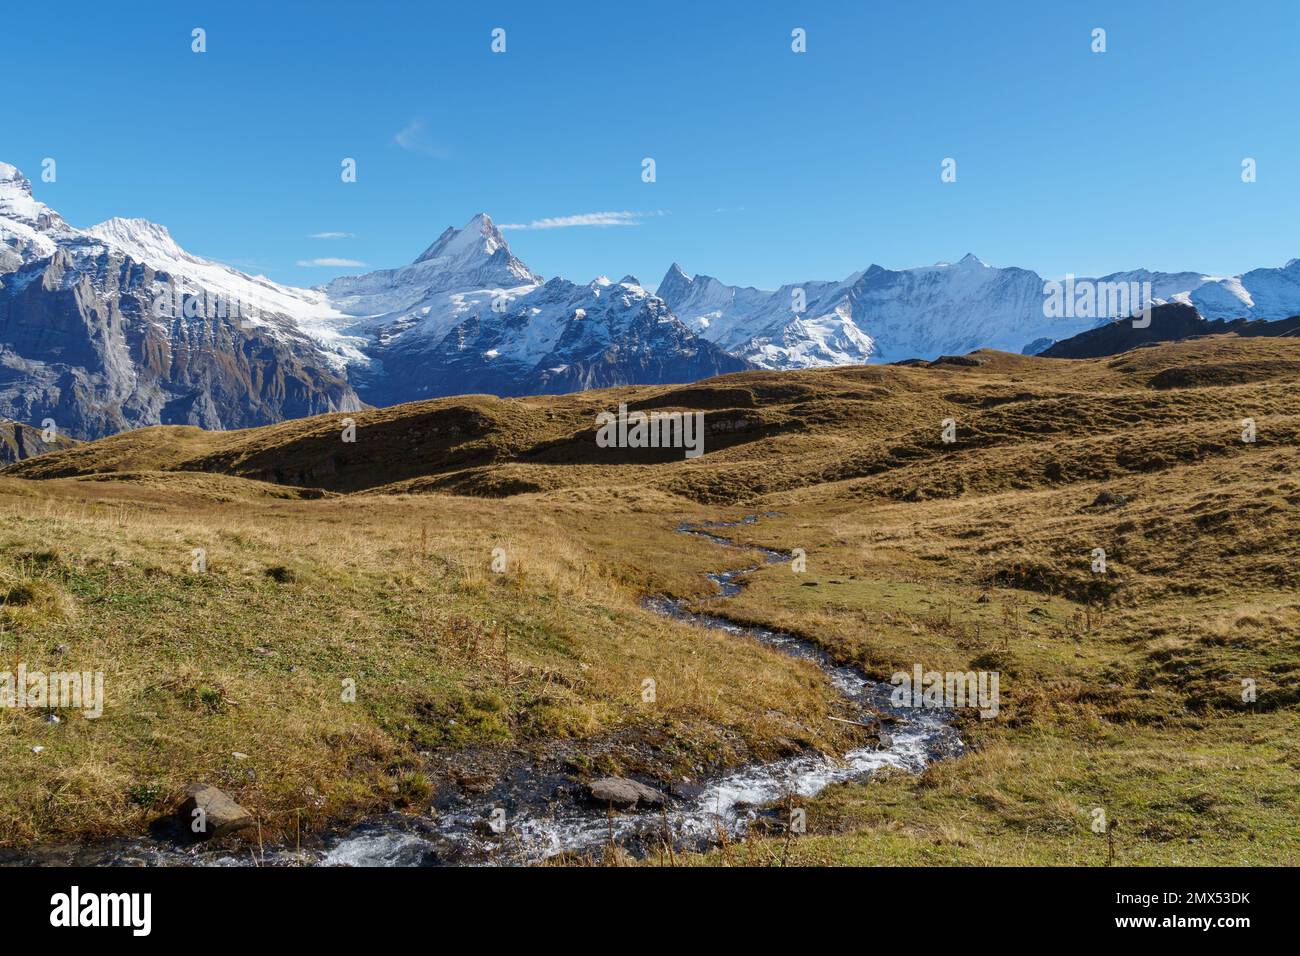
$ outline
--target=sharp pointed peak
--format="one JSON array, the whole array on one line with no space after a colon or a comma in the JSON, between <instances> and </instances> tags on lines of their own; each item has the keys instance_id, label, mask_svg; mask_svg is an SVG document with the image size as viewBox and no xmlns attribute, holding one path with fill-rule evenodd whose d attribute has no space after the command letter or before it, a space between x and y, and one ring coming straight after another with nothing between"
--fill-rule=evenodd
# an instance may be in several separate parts
<instances>
[{"instance_id":1,"label":"sharp pointed peak","mask_svg":"<svg viewBox=\"0 0 1300 956\"><path fill-rule=\"evenodd\" d=\"M448 226L428 248L415 259L416 263L447 257L459 259L478 255L491 256L500 249L509 249L505 239L486 212L479 212L470 218L463 227Z\"/></svg>"},{"instance_id":2,"label":"sharp pointed peak","mask_svg":"<svg viewBox=\"0 0 1300 956\"><path fill-rule=\"evenodd\" d=\"M670 266L659 284L659 288L678 289L684 289L690 287L695 280L685 272L675 260Z\"/></svg>"},{"instance_id":3,"label":"sharp pointed peak","mask_svg":"<svg viewBox=\"0 0 1300 956\"><path fill-rule=\"evenodd\" d=\"M678 263L674 261L670 266L663 278L656 287L656 294L672 306L685 300L693 286L694 279L687 275Z\"/></svg>"}]
</instances>

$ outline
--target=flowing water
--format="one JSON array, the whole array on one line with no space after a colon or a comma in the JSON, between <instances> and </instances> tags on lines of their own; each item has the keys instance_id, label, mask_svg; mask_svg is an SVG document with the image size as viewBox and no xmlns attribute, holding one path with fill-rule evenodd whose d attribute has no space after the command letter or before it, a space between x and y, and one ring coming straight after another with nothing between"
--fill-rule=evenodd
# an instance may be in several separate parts
<instances>
[{"instance_id":1,"label":"flowing water","mask_svg":"<svg viewBox=\"0 0 1300 956\"><path fill-rule=\"evenodd\" d=\"M787 633L739 624L720 616L693 612L682 599L646 597L642 605L658 614L745 640L754 640L788 655L810 661L823 670L853 713L876 711L885 719L879 741L850 751L837 760L815 752L742 766L707 780L679 796L666 810L613 814L588 802L572 778L524 767L507 774L489 793L475 796L454 795L435 806L435 815L421 816L394 813L366 821L309 849L269 848L253 857L207 852L157 841L129 840L50 853L43 862L101 865L318 865L405 866L448 864L536 863L559 854L599 856L612 842L635 854L648 852L670 840L676 848L699 849L744 835L757 818L775 812L763 808L792 795L811 797L833 783L865 778L884 766L918 772L930 761L959 753L963 746L941 711L894 708L890 702L891 685L876 683L854 667L839 665L817 645ZM758 515L737 521L682 525L678 530L728 548L761 553L766 564L786 563L791 556L777 551L738 545L716 532L760 520ZM721 597L733 597L760 566L709 574Z\"/></svg>"}]
</instances>

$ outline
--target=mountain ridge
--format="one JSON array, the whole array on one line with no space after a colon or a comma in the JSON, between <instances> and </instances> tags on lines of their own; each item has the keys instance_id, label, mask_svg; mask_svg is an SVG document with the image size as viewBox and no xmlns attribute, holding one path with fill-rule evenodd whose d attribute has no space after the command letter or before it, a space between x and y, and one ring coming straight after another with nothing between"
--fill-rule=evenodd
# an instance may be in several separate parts
<instances>
[{"instance_id":1,"label":"mountain ridge","mask_svg":"<svg viewBox=\"0 0 1300 956\"><path fill-rule=\"evenodd\" d=\"M310 289L288 286L188 253L160 223L120 216L79 230L33 196L31 183L12 165L0 163L0 416L30 422L53 416L72 435L86 439L151 424L188 424L221 430L267 424L287 418L473 392L510 396L554 393L618 385L682 383L748 369L797 369L939 357L984 348L1035 352L1110 321L1091 313L1051 317L1043 278L1030 269L991 266L970 252L955 262L897 270L874 264L840 279L785 284L773 291L730 285L703 273L691 277L674 261L654 293L634 279L545 280L515 256L489 214L480 211L461 228L449 226L407 265L336 278ZM1300 259L1278 269L1256 269L1235 277L1137 270L1079 282L1148 284L1153 303L1185 303L1209 318L1281 318L1300 311Z\"/></svg>"},{"instance_id":2,"label":"mountain ridge","mask_svg":"<svg viewBox=\"0 0 1300 956\"><path fill-rule=\"evenodd\" d=\"M1017 352L1037 350L1124 316L1092 315L1049 317L1046 304L1049 281L1028 268L991 266L970 252L956 262L893 270L874 264L841 280L817 280L783 285L775 291L728 285L707 274L689 275L674 261L657 291L687 325L733 353L772 369L934 357L988 347ZM1149 283L1150 304L1181 303L1193 306L1205 319L1283 319L1300 312L1300 262L1292 258L1283 267L1254 269L1239 276L1219 276L1191 271L1164 273L1143 269L1070 279L1077 286L1089 283L1096 287ZM796 290L803 295L802 309L793 299Z\"/></svg>"},{"instance_id":3,"label":"mountain ridge","mask_svg":"<svg viewBox=\"0 0 1300 956\"><path fill-rule=\"evenodd\" d=\"M656 298L633 281L547 284L515 256L489 216L481 212L462 228L449 227L407 266L336 279L312 290L287 286L190 254L178 245L164 226L139 218L118 217L78 230L32 196L30 182L11 164L0 167L0 416L29 421L51 416L73 435L91 438L153 424L187 424L216 429L241 428L330 411L358 411L368 402L390 403L461 393L470 387L512 395L644 382L679 382L752 367L689 332Z\"/></svg>"}]
</instances>

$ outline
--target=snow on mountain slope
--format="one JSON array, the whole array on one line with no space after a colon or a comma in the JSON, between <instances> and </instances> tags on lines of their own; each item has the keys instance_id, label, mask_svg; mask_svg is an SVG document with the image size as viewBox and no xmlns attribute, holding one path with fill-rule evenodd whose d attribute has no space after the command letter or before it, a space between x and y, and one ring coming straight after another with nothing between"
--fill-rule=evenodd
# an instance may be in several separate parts
<instances>
[{"instance_id":1,"label":"snow on mountain slope","mask_svg":"<svg viewBox=\"0 0 1300 956\"><path fill-rule=\"evenodd\" d=\"M344 370L366 358L342 329L356 320L329 305L323 293L294 289L191 255L178 246L164 227L139 219L115 219L84 230L74 228L31 195L31 185L13 166L0 165L0 416L29 423L52 417L63 431L86 439L151 424L192 424L210 428L246 427L306 415L361 408Z\"/></svg>"},{"instance_id":2,"label":"snow on mountain slope","mask_svg":"<svg viewBox=\"0 0 1300 956\"><path fill-rule=\"evenodd\" d=\"M396 321L430 304L421 315L426 316L437 310L428 301L437 294L481 290L514 289L538 285L541 280L513 255L501 234L487 215L481 212L460 229L449 227L412 264L394 269L382 270L358 276L338 278L319 288L334 306L352 316L386 316Z\"/></svg>"},{"instance_id":3,"label":"snow on mountain slope","mask_svg":"<svg viewBox=\"0 0 1300 956\"><path fill-rule=\"evenodd\" d=\"M1292 259L1284 267L1255 269L1236 277L1216 278L1206 277L1206 283L1190 292L1190 301L1206 319L1228 319L1246 316L1273 321L1300 314L1300 259Z\"/></svg>"},{"instance_id":4,"label":"snow on mountain slope","mask_svg":"<svg viewBox=\"0 0 1300 956\"><path fill-rule=\"evenodd\" d=\"M476 391L515 395L634 383L682 382L751 366L697 337L677 321L662 301L629 277L616 284L603 276L583 286L559 278L544 282L515 256L489 216L481 212L460 229L448 228L411 265L335 280L319 288L334 307L355 317L348 334L365 337L370 366L354 368L353 379L366 401L384 404Z\"/></svg>"},{"instance_id":5,"label":"snow on mountain slope","mask_svg":"<svg viewBox=\"0 0 1300 956\"><path fill-rule=\"evenodd\" d=\"M410 264L303 289L252 276L182 250L165 227L143 219L115 218L83 230L74 228L32 197L30 183L11 165L0 171L0 414L26 420L50 413L85 437L157 422L234 428L289 416L360 407L354 388L368 401L385 404L476 390L518 394L632 383L683 382L752 366L690 333L657 298L630 279L616 284L602 278L582 287L559 279L546 284L511 253L503 236L485 213L460 228L448 228Z\"/></svg>"},{"instance_id":6,"label":"snow on mountain slope","mask_svg":"<svg viewBox=\"0 0 1300 956\"><path fill-rule=\"evenodd\" d=\"M670 269L659 292L689 328L733 352L772 369L924 357L988 346L1017 350L1033 338L1088 327L1044 319L1042 280L1024 269L994 269L970 254L957 263L892 271L875 265L837 282L817 281L784 286L774 292L726 286L711 277L686 278L677 266Z\"/></svg>"},{"instance_id":7,"label":"snow on mountain slope","mask_svg":"<svg viewBox=\"0 0 1300 956\"><path fill-rule=\"evenodd\" d=\"M59 239L74 232L61 217L47 206L33 198L31 184L16 167L0 161L0 275L14 271L27 261L53 255Z\"/></svg>"},{"instance_id":8,"label":"snow on mountain slope","mask_svg":"<svg viewBox=\"0 0 1300 956\"><path fill-rule=\"evenodd\" d=\"M693 334L673 316L664 303L629 276L617 284L602 276L582 286L557 277L544 284L528 273L535 281L503 288L437 289L399 312L374 317L362 326L372 335L374 366L358 373L354 379L366 400L383 404L475 391L506 395L552 393L627 383L683 382L753 367ZM486 255L498 259L492 274L503 282L518 282L520 272L513 266L501 272L501 247ZM411 300L395 291L375 292L380 301Z\"/></svg>"},{"instance_id":9,"label":"snow on mountain slope","mask_svg":"<svg viewBox=\"0 0 1300 956\"><path fill-rule=\"evenodd\" d=\"M875 265L844 278L785 285L774 291L732 286L706 275L689 276L674 263L654 294L629 275L616 283L602 277L584 285L557 278L545 282L516 257L488 215L479 213L462 228L447 228L412 263L301 289L253 276L182 250L165 227L142 219L119 218L78 230L32 196L32 184L14 167L0 162L0 414L26 421L46 409L80 424L85 435L162 421L233 427L318 411L476 391L513 395L637 383L681 382L752 367L795 368L928 357L986 347L1037 350L1105 322L1109 317L1047 318L1043 278L1030 270L992 267L969 254L957 262L895 271ZM1208 318L1282 318L1300 312L1300 260L1231 277L1133 270L1093 281L1149 283L1154 301L1190 303ZM167 293L204 300L201 310L156 311ZM233 312L213 315L208 304L214 296Z\"/></svg>"},{"instance_id":10,"label":"snow on mountain slope","mask_svg":"<svg viewBox=\"0 0 1300 956\"><path fill-rule=\"evenodd\" d=\"M816 281L784 286L773 292L726 285L711 276L689 277L674 263L657 291L688 327L727 350L771 369L871 361L895 361L911 357L929 358L987 347L1019 352L1032 344L1034 351L1110 320L1111 316L1049 317L1045 308L1044 279L1028 269L991 267L970 253L957 262L894 271L874 265L839 282ZM1300 260L1293 260L1280 269L1258 269L1238 277L1214 277L1195 272L1159 273L1143 269L1090 279L1079 277L1075 283L1149 283L1153 303L1177 301L1193 305L1207 318L1261 318L1274 320L1300 313ZM807 309L796 314L794 294L801 289Z\"/></svg>"},{"instance_id":11,"label":"snow on mountain slope","mask_svg":"<svg viewBox=\"0 0 1300 956\"><path fill-rule=\"evenodd\" d=\"M183 296L205 292L222 298L231 313L237 308L246 325L265 329L272 334L287 331L303 333L324 351L331 366L340 371L353 364L367 361L360 347L364 340L346 332L355 322L355 318L333 306L323 292L278 284L264 276L250 276L227 266L192 255L178 246L165 227L142 219L117 218L92 226L78 234L91 242L65 242L74 253L97 254L97 243L107 250L113 250L172 278ZM165 282L160 281L154 291L163 294Z\"/></svg>"},{"instance_id":12,"label":"snow on mountain slope","mask_svg":"<svg viewBox=\"0 0 1300 956\"><path fill-rule=\"evenodd\" d=\"M1059 338L1064 330L1076 331L1092 324L1091 320L1071 320L1064 324L1044 317L1043 283L1036 273L1017 268L995 269L969 253L956 263L894 271L875 266L866 271L848 294L854 317L875 337L882 362L914 357L933 357L947 353L964 353L984 346L1018 352L1028 341L1040 337Z\"/></svg>"},{"instance_id":13,"label":"snow on mountain slope","mask_svg":"<svg viewBox=\"0 0 1300 956\"><path fill-rule=\"evenodd\" d=\"M1157 302L1178 302L1194 306L1201 316L1209 320L1247 318L1275 321L1300 314L1300 259L1293 259L1280 268L1264 268L1252 270L1239 276L1215 276L1193 272L1163 273L1140 270L1107 276L1097 281L1148 281L1152 283L1152 295Z\"/></svg>"},{"instance_id":14,"label":"snow on mountain slope","mask_svg":"<svg viewBox=\"0 0 1300 956\"><path fill-rule=\"evenodd\" d=\"M362 341L368 364L372 355L383 353L391 359L388 373L367 369L364 363L354 363L354 371L363 390L383 378L387 393L425 397L428 393L425 381L404 386L395 379L415 372L394 372L392 357L408 350L420 353L434 347L461 322L484 313L502 314L516 300L538 288L542 281L511 253L504 239L487 214L479 213L460 229L449 227L409 265L334 280L314 290L336 310L351 317L346 333ZM535 338L539 330L533 329L524 340Z\"/></svg>"},{"instance_id":15,"label":"snow on mountain slope","mask_svg":"<svg viewBox=\"0 0 1300 956\"><path fill-rule=\"evenodd\" d=\"M248 324L273 330L289 328L307 335L327 351L335 368L366 360L357 343L342 331L355 322L353 317L333 307L322 292L283 286L262 276L252 277L229 267L190 254L177 245L165 227L142 219L114 218L83 230L70 227L57 212L32 197L30 182L12 165L0 163L0 274L16 271L22 264L52 256L58 248L68 250L74 262L88 262L108 251L148 266L178 282L182 295L206 293L221 297L230 309L238 303ZM166 282L160 278L155 292L161 292Z\"/></svg>"},{"instance_id":16,"label":"snow on mountain slope","mask_svg":"<svg viewBox=\"0 0 1300 956\"><path fill-rule=\"evenodd\" d=\"M710 276L687 277L675 262L656 291L688 328L727 351L767 368L791 368L866 362L877 350L871 337L855 324L851 310L846 307L844 296L862 274L858 273L841 282L813 282L798 286L785 286L774 292L729 286ZM805 308L796 314L796 288L803 295Z\"/></svg>"}]
</instances>

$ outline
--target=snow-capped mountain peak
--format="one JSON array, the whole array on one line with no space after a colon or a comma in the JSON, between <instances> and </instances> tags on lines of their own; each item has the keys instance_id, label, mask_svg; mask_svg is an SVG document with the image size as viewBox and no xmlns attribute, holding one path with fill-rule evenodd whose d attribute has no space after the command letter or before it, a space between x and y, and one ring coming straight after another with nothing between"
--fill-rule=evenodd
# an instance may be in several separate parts
<instances>
[{"instance_id":1,"label":"snow-capped mountain peak","mask_svg":"<svg viewBox=\"0 0 1300 956\"><path fill-rule=\"evenodd\" d=\"M333 371L340 372L350 364L365 361L354 340L341 332L353 319L332 307L320 292L283 285L262 276L252 277L226 265L191 254L178 244L165 226L142 218L115 217L84 229L76 229L31 195L32 184L11 164L0 163L0 276L45 259L58 262L66 285L72 276L99 276L105 270L105 259L116 256L149 267L156 275L149 296L160 295L166 281L173 283L169 301L176 302L176 294L220 301L227 314L236 314L246 327L256 327L279 341L304 338L321 350L318 358Z\"/></svg>"},{"instance_id":2,"label":"snow-capped mountain peak","mask_svg":"<svg viewBox=\"0 0 1300 956\"><path fill-rule=\"evenodd\" d=\"M25 262L53 254L59 238L74 232L59 214L33 197L31 183L17 167L0 161L0 275L17 269Z\"/></svg>"},{"instance_id":3,"label":"snow-capped mountain peak","mask_svg":"<svg viewBox=\"0 0 1300 956\"><path fill-rule=\"evenodd\" d=\"M983 347L1020 351L1032 343L1036 349L1120 317L1100 312L1098 304L1057 314L1048 308L1044 279L1029 269L991 266L970 252L954 263L897 270L874 265L839 282L815 281L786 285L773 292L726 285L701 273L690 279L675 263L659 286L659 294L687 326L732 353L771 368L934 357L946 353L960 353ZM1300 313L1300 260L1293 259L1282 268L1256 269L1238 276L1216 276L1195 272L1159 273L1143 269L1094 278L1074 278L1076 288L1097 290L1099 306L1119 287L1130 293L1134 312L1148 299L1154 304L1175 301L1193 305L1206 319L1254 318L1276 320Z\"/></svg>"},{"instance_id":4,"label":"snow-capped mountain peak","mask_svg":"<svg viewBox=\"0 0 1300 956\"><path fill-rule=\"evenodd\" d=\"M31 187L30 183L17 167L0 161L0 196L8 191L31 193Z\"/></svg>"},{"instance_id":5,"label":"snow-capped mountain peak","mask_svg":"<svg viewBox=\"0 0 1300 956\"><path fill-rule=\"evenodd\" d=\"M868 361L873 349L872 339L854 324L852 316L835 301L834 292L852 285L863 275L856 272L843 282L815 282L786 285L775 291L726 285L716 278L700 273L690 277L674 262L656 291L688 328L727 351L765 367L775 368L843 364Z\"/></svg>"},{"instance_id":6,"label":"snow-capped mountain peak","mask_svg":"<svg viewBox=\"0 0 1300 956\"><path fill-rule=\"evenodd\" d=\"M461 228L449 227L418 257L408 266L337 278L318 288L336 307L350 315L401 322L404 326L443 316L450 322L462 309L475 307L481 298L499 298L496 294L510 290L519 295L540 283L542 279L512 254L507 243L488 215L480 212ZM449 326L444 321L436 326L443 333Z\"/></svg>"},{"instance_id":7,"label":"snow-capped mountain peak","mask_svg":"<svg viewBox=\"0 0 1300 956\"><path fill-rule=\"evenodd\" d=\"M582 285L558 277L544 283L513 255L485 215L460 228L446 231L422 258L408 267L335 280L322 289L334 305L362 318L352 328L372 340L375 365L358 376L362 397L384 404L467 391L487 391L502 395L575 390L629 381L647 382L680 381L751 367L699 337L674 317L664 302L629 275L616 282L603 274Z\"/></svg>"},{"instance_id":8,"label":"snow-capped mountain peak","mask_svg":"<svg viewBox=\"0 0 1300 956\"><path fill-rule=\"evenodd\" d=\"M190 424L211 428L242 427L331 411L359 409L362 404L346 378L346 369L367 359L339 329L354 320L332 309L320 293L284 286L193 255L180 248L165 227L142 219L114 218L85 230L74 228L32 195L32 185L14 166L0 163L0 366L21 370L0 382L0 417L33 422L49 416L78 437L94 437L141 425Z\"/></svg>"},{"instance_id":9,"label":"snow-capped mountain peak","mask_svg":"<svg viewBox=\"0 0 1300 956\"><path fill-rule=\"evenodd\" d=\"M528 394L636 383L679 382L757 366L776 369L850 364L959 353L982 347L1035 350L1111 319L1095 311L1049 312L1043 278L1028 269L992 267L971 253L952 263L896 270L875 264L841 279L787 283L772 291L732 285L673 263L653 293L630 274L615 282L603 274L582 285L559 277L545 282L512 254L504 236L485 212L443 232L409 265L336 279L315 289L294 288L188 253L162 225L143 219L115 218L80 231L33 197L33 185L14 167L0 162L0 329L0 366L26 370L0 393L0 415L34 421L65 403L86 435L163 421L229 427L368 402L384 404L458 393ZM1238 276L1134 271L1075 282L1138 287L1154 301L1185 301L1207 318L1283 318L1300 312L1300 259L1281 268L1253 270ZM83 400L65 384L91 380L112 402ZM131 353L113 323L120 322L150 347ZM230 314L210 314L214 293ZM171 301L173 312L159 315L158 304ZM238 346L251 337L258 348Z\"/></svg>"},{"instance_id":10,"label":"snow-capped mountain peak","mask_svg":"<svg viewBox=\"0 0 1300 956\"><path fill-rule=\"evenodd\" d=\"M632 383L683 382L751 367L692 333L632 275L615 282L603 276L583 286L559 278L545 283L514 256L489 216L479 213L461 228L447 228L416 260L402 267L340 278L314 290L285 286L188 253L163 226L144 219L114 218L81 231L32 198L32 184L7 163L0 170L0 363L23 371L0 385L0 417L39 421L52 412L79 436L101 435L123 428L167 422L231 428L359 405L359 397L383 404L465 392L528 394Z\"/></svg>"},{"instance_id":11,"label":"snow-capped mountain peak","mask_svg":"<svg viewBox=\"0 0 1300 956\"><path fill-rule=\"evenodd\" d=\"M115 217L86 229L85 233L130 254L139 261L151 263L160 259L201 261L183 250L174 240L166 227L142 218Z\"/></svg>"},{"instance_id":12,"label":"snow-capped mountain peak","mask_svg":"<svg viewBox=\"0 0 1300 956\"><path fill-rule=\"evenodd\" d=\"M472 217L463 228L448 227L414 262L419 263L434 260L442 260L449 267L467 263L479 258L490 257L502 248L509 251L506 241L489 216L481 212Z\"/></svg>"}]
</instances>

